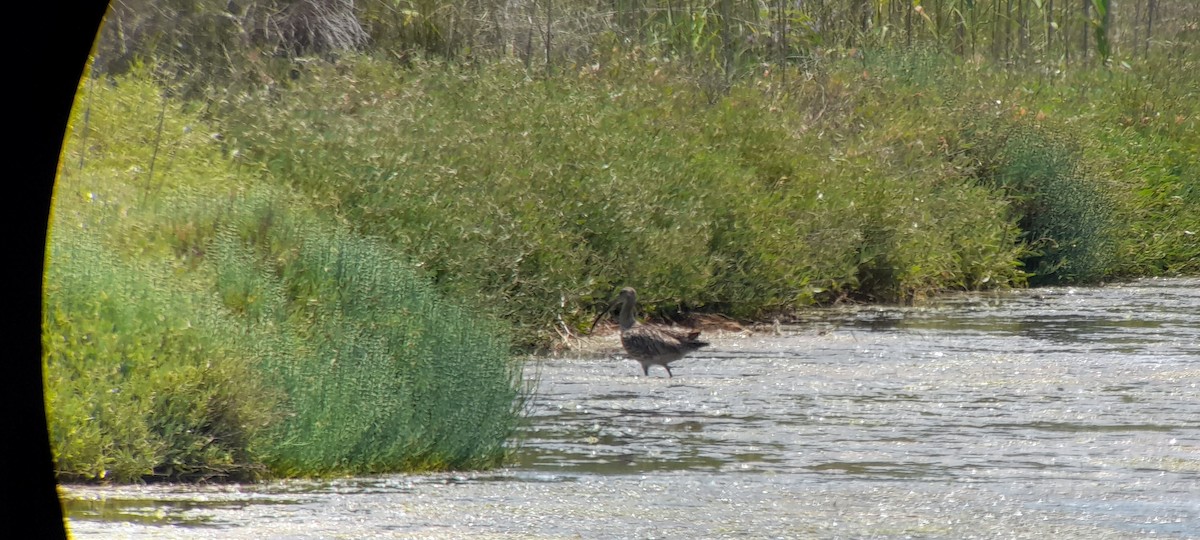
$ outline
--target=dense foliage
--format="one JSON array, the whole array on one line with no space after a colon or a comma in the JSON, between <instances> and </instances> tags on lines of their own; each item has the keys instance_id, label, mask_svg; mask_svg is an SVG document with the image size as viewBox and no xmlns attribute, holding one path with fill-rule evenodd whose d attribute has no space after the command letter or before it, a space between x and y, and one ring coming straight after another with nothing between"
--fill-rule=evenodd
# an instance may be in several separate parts
<instances>
[{"instance_id":1,"label":"dense foliage","mask_svg":"<svg viewBox=\"0 0 1200 540\"><path fill-rule=\"evenodd\" d=\"M1002 71L929 53L877 54L865 59L826 60L785 84L766 73L748 80L714 103L686 64L632 54L608 56L572 75L540 80L529 78L518 64L461 65L427 62L399 68L365 58L311 71L303 83L240 99L235 114L223 115L229 145L361 232L385 239L407 254L444 290L516 323L522 343L539 345L580 327L612 290L629 283L649 292L647 306L663 316L686 306L748 318L846 298L909 302L940 290L1022 285L1029 276L1036 282L1094 282L1111 277L1145 273L1144 267L1120 256L1146 241L1144 231L1119 230L1116 225L1154 201L1142 199L1144 177L1100 166L1109 156L1148 141L1181 149L1176 154L1139 158L1170 161L1183 176L1170 185L1187 188L1196 154L1181 151L1197 141L1176 124L1195 124L1194 92L1185 85L1161 96L1151 130L1112 131L1126 113L1103 95L1076 97L1080 84L1153 85L1145 73L1095 71L1092 80L1045 78L1038 69ZM1184 229L1156 231L1159 271L1194 271L1197 253ZM1167 210L1185 223L1195 219L1195 201L1181 199ZM1104 130L1077 130L1074 124L1088 117Z\"/></svg>"},{"instance_id":2,"label":"dense foliage","mask_svg":"<svg viewBox=\"0 0 1200 540\"><path fill-rule=\"evenodd\" d=\"M498 463L519 418L524 392L512 350L552 347L583 328L619 286L636 286L650 315L666 317L696 309L751 319L845 301L917 302L939 292L1200 272L1200 21L1195 2L1003 2L654 2L595 4L386 3L315 0L308 2L164 2L153 11L136 1L116 5L97 52L96 72L82 85L56 193L46 285L45 363L51 432L62 479L214 478L484 467Z\"/></svg>"},{"instance_id":3,"label":"dense foliage","mask_svg":"<svg viewBox=\"0 0 1200 540\"><path fill-rule=\"evenodd\" d=\"M125 78L115 85L97 84L84 93L88 116L77 115L56 195L46 282L44 344L49 420L60 478L67 480L208 479L488 467L500 462L520 414L523 383L503 325L445 300L386 244L362 237L310 210L306 202L261 184L220 154L219 145L195 115L158 99L158 88L148 79ZM149 153L152 138L169 150Z\"/></svg>"}]
</instances>

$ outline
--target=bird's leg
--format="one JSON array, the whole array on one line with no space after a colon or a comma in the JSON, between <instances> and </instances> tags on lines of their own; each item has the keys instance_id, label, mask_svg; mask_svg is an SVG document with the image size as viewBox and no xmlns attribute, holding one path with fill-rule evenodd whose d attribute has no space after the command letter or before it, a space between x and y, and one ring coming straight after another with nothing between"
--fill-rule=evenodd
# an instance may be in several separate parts
<instances>
[{"instance_id":1,"label":"bird's leg","mask_svg":"<svg viewBox=\"0 0 1200 540\"><path fill-rule=\"evenodd\" d=\"M645 363L642 364L645 376L648 376L648 372L649 364Z\"/></svg>"},{"instance_id":2,"label":"bird's leg","mask_svg":"<svg viewBox=\"0 0 1200 540\"><path fill-rule=\"evenodd\" d=\"M669 378L673 378L672 372L671 371L669 367L669 365L665 364L663 366L666 370L668 373Z\"/></svg>"}]
</instances>

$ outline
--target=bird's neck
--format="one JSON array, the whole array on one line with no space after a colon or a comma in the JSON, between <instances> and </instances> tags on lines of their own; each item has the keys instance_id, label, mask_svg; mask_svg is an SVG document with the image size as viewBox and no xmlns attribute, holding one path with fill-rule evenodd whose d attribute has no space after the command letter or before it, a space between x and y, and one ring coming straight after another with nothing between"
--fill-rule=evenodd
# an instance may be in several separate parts
<instances>
[{"instance_id":1,"label":"bird's neck","mask_svg":"<svg viewBox=\"0 0 1200 540\"><path fill-rule=\"evenodd\" d=\"M618 318L620 330L623 331L630 329L635 325L635 303L627 299L621 306Z\"/></svg>"}]
</instances>

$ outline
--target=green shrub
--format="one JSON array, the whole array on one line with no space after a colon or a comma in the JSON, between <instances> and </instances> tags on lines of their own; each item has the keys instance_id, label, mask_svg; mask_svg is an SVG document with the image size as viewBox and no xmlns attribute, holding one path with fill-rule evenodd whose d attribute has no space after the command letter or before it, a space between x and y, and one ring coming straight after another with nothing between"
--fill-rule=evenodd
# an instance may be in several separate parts
<instances>
[{"instance_id":1,"label":"green shrub","mask_svg":"<svg viewBox=\"0 0 1200 540\"><path fill-rule=\"evenodd\" d=\"M266 380L285 391L287 418L272 429L263 457L272 470L285 475L372 473L401 470L470 469L496 466L507 456L505 445L520 418L522 395L520 364L510 357L508 339L500 326L441 299L403 260L391 254L387 246L343 231L291 220L277 214L265 237L247 239L231 228L219 230L208 257L216 264L217 288L226 306L275 332L261 352L260 368ZM282 253L268 249L275 242L291 247Z\"/></svg>"},{"instance_id":2,"label":"green shrub","mask_svg":"<svg viewBox=\"0 0 1200 540\"><path fill-rule=\"evenodd\" d=\"M1104 187L1080 175L1079 150L1065 137L1029 123L985 121L968 127L964 135L968 142L970 155L976 159L978 179L986 185L1002 192L1011 202L1013 212L1019 217L1019 225L1033 253L1025 259L1025 266L1035 274L1031 279L1034 283L1059 282L1091 283L1100 280L1111 272L1115 256L1113 229L1113 203L1104 194Z\"/></svg>"},{"instance_id":3,"label":"green shrub","mask_svg":"<svg viewBox=\"0 0 1200 540\"><path fill-rule=\"evenodd\" d=\"M1200 102L1200 83L1194 75L1200 70L1200 60L1194 53L1175 56L1153 57L1137 64L1132 70L1118 70L1114 80L1102 80L1100 74L1079 75L1077 85L1109 90L1108 94L1095 99L1086 113L1090 126L1081 132L1090 135L1082 141L1083 166L1087 175L1105 180L1118 205L1117 253L1116 273L1123 276L1164 275L1200 272L1200 160Z\"/></svg>"},{"instance_id":4,"label":"green shrub","mask_svg":"<svg viewBox=\"0 0 1200 540\"><path fill-rule=\"evenodd\" d=\"M102 247L100 239L55 226L47 284L46 360L48 405L61 478L66 480L254 477L263 473L292 476L492 467L500 463L520 415L524 395L519 362L512 359L503 327L443 300L407 265L384 245L314 221L283 198L261 189L218 202L176 194L141 210L159 218L137 217L143 228L124 232L171 243L169 251L192 257L173 263L140 258L130 263Z\"/></svg>"},{"instance_id":5,"label":"green shrub","mask_svg":"<svg viewBox=\"0 0 1200 540\"><path fill-rule=\"evenodd\" d=\"M143 479L253 478L263 471L254 439L271 422L278 421L275 393L261 384L250 345L255 339L207 293L175 278L168 266L149 262L125 263L119 255L102 247L95 236L66 227L55 227L53 233L45 283L44 338L46 393L50 431L61 481L110 480L121 482Z\"/></svg>"},{"instance_id":6,"label":"green shrub","mask_svg":"<svg viewBox=\"0 0 1200 540\"><path fill-rule=\"evenodd\" d=\"M837 107L838 127L825 131L811 130L809 112L754 86L736 88L715 106L705 106L704 89L692 84L684 66L619 57L606 61L604 69L545 81L530 81L521 66L503 63L465 67L418 62L403 70L364 57L310 72L310 77L270 100L250 96L224 118L230 140L239 153L261 161L272 177L286 182L363 234L385 240L418 264L444 294L474 299L473 308L514 322L518 345L546 345L561 331L580 328L591 321L591 309L624 284L640 288L649 313L666 316L683 308L716 309L744 318L849 296L890 300L921 297L941 289L1007 286L1022 279L1010 261L1020 247L994 240L1014 233L998 199L966 182L923 142L934 137L924 118L886 105L861 117L862 95L882 91L850 70L833 73L847 102ZM980 230L950 230L943 225L954 222ZM798 91L819 94L827 90L813 85ZM896 133L896 124L916 133ZM897 209L897 199L914 202Z\"/></svg>"},{"instance_id":7,"label":"green shrub","mask_svg":"<svg viewBox=\"0 0 1200 540\"><path fill-rule=\"evenodd\" d=\"M1150 137L1134 134L1123 133L1090 150L1102 154L1096 158L1092 169L1112 176L1130 195L1124 202L1121 215L1125 216L1118 253L1118 272L1124 276L1194 274L1200 272L1200 155L1193 149L1200 145L1200 139Z\"/></svg>"},{"instance_id":8,"label":"green shrub","mask_svg":"<svg viewBox=\"0 0 1200 540\"><path fill-rule=\"evenodd\" d=\"M56 187L46 280L44 339L47 406L60 479L65 481L223 478L250 479L266 474L301 475L489 467L506 457L505 444L520 416L524 390L503 324L463 309L437 295L410 266L383 243L362 238L314 212L306 201L269 186L246 187L253 179L221 155L213 137L191 137L190 132L213 132L192 114L162 99L139 78L86 86L87 122L77 109L65 167ZM143 147L167 140L170 148L155 153ZM153 178L148 173L151 159L158 163Z\"/></svg>"}]
</instances>

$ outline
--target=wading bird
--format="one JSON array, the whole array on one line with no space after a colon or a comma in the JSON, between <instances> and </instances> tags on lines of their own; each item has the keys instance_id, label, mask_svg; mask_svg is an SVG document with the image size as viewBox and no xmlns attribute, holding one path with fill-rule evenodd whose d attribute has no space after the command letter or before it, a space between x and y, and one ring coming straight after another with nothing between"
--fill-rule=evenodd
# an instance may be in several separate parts
<instances>
[{"instance_id":1,"label":"wading bird","mask_svg":"<svg viewBox=\"0 0 1200 540\"><path fill-rule=\"evenodd\" d=\"M669 364L682 358L689 353L707 345L707 342L699 341L700 331L681 330L641 324L635 321L636 309L636 291L629 286L621 290L617 298L594 321L592 327L615 306L620 305L618 319L622 344L628 356L638 361L643 368L644 374L648 376L648 370L651 365L662 365L666 370L669 377L673 377Z\"/></svg>"}]
</instances>

